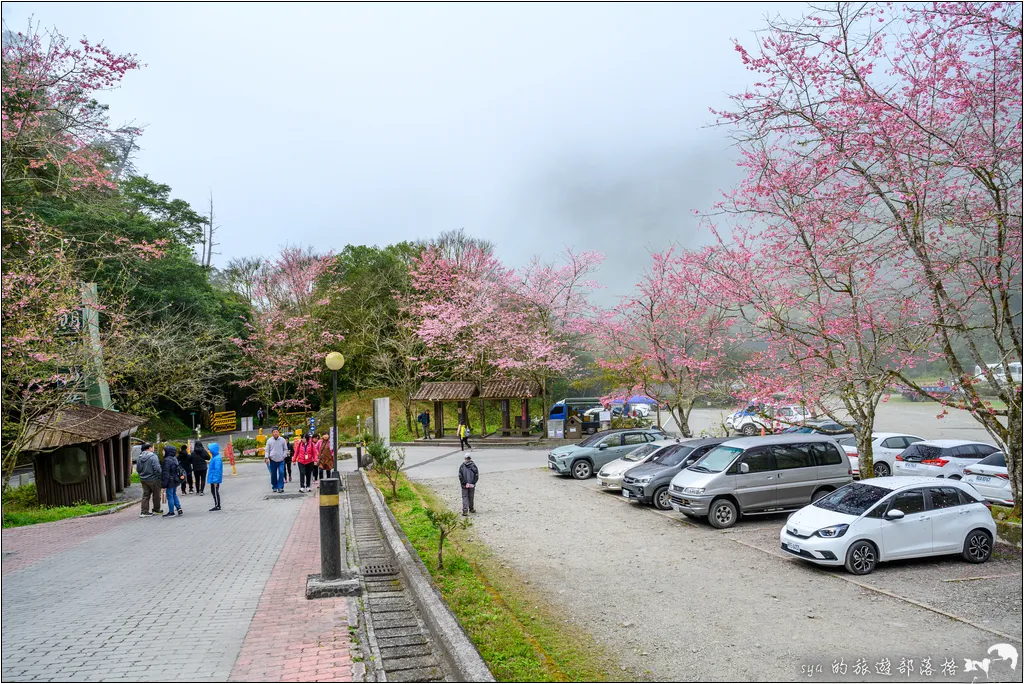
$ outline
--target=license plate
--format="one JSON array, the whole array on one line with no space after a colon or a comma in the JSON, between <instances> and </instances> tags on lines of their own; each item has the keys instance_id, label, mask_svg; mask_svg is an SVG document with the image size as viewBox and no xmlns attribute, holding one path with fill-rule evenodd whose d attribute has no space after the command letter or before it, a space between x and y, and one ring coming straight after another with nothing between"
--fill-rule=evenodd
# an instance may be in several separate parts
<instances>
[{"instance_id":1,"label":"license plate","mask_svg":"<svg viewBox=\"0 0 1024 684\"><path fill-rule=\"evenodd\" d=\"M911 468L913 469L918 467L918 463L908 462L904 464L906 468Z\"/></svg>"},{"instance_id":2,"label":"license plate","mask_svg":"<svg viewBox=\"0 0 1024 684\"><path fill-rule=\"evenodd\" d=\"M605 481L602 480L600 484L601 484L602 487L610 487L611 485L609 482Z\"/></svg>"},{"instance_id":3,"label":"license plate","mask_svg":"<svg viewBox=\"0 0 1024 684\"><path fill-rule=\"evenodd\" d=\"M801 547L797 544L789 542L785 542L784 544L786 548L796 553L800 553Z\"/></svg>"},{"instance_id":4,"label":"license plate","mask_svg":"<svg viewBox=\"0 0 1024 684\"><path fill-rule=\"evenodd\" d=\"M975 475L976 481L986 483L992 480L990 476L979 475Z\"/></svg>"},{"instance_id":5,"label":"license plate","mask_svg":"<svg viewBox=\"0 0 1024 684\"><path fill-rule=\"evenodd\" d=\"M630 498L631 494L629 490L624 488L622 490L622 496L625 498Z\"/></svg>"}]
</instances>

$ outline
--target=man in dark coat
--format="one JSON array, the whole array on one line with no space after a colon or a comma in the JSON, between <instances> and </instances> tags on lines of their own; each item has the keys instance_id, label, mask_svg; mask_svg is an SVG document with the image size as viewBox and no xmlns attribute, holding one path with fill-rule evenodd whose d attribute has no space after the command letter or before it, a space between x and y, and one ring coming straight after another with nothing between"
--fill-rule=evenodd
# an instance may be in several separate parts
<instances>
[{"instance_id":1,"label":"man in dark coat","mask_svg":"<svg viewBox=\"0 0 1024 684\"><path fill-rule=\"evenodd\" d=\"M477 465L472 460L471 455L467 454L459 470L459 477L462 494L462 513L464 517L471 513L475 513L474 504L475 489L479 476Z\"/></svg>"},{"instance_id":2,"label":"man in dark coat","mask_svg":"<svg viewBox=\"0 0 1024 684\"><path fill-rule=\"evenodd\" d=\"M191 458L194 475L196 491L197 495L205 495L206 476L208 468L208 462L212 458L201 441L197 441L194 446Z\"/></svg>"},{"instance_id":3,"label":"man in dark coat","mask_svg":"<svg viewBox=\"0 0 1024 684\"><path fill-rule=\"evenodd\" d=\"M165 491L168 511L162 517L171 517L183 515L183 513L177 491L180 485L182 475L174 446L168 445L164 447L164 459L162 464L161 483Z\"/></svg>"}]
</instances>

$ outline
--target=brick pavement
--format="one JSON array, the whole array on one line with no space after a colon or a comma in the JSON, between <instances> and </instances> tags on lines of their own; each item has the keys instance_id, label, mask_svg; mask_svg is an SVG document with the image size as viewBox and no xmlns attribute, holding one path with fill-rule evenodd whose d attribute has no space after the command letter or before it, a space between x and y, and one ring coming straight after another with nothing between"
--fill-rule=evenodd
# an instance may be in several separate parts
<instances>
[{"instance_id":1,"label":"brick pavement","mask_svg":"<svg viewBox=\"0 0 1024 684\"><path fill-rule=\"evenodd\" d=\"M352 681L352 658L347 616L347 599L342 597L309 601L305 598L306 576L320 571L319 508L317 499L307 499L303 503L291 533L270 576L230 677L231 681Z\"/></svg>"},{"instance_id":2,"label":"brick pavement","mask_svg":"<svg viewBox=\"0 0 1024 684\"><path fill-rule=\"evenodd\" d=\"M268 583L292 534L302 539L316 531L317 521L298 516L304 506L316 506L309 494L306 499L265 500L270 485L264 464L239 464L239 477L227 476L223 489L223 512L209 512L213 497L184 496L184 517L139 519L136 507L116 514L2 532L2 550L18 552L3 561L2 606L2 677L4 681L227 681L250 630L257 636L264 627L254 621L265 590L274 595L290 571L304 581L307 570L300 567L295 555L309 552L309 543L295 542L291 568L281 565L279 578ZM313 616L319 625L326 619L318 606L307 614L297 606L288 615L299 623ZM350 663L337 660L339 675ZM345 622L344 606L337 619Z\"/></svg>"}]
</instances>

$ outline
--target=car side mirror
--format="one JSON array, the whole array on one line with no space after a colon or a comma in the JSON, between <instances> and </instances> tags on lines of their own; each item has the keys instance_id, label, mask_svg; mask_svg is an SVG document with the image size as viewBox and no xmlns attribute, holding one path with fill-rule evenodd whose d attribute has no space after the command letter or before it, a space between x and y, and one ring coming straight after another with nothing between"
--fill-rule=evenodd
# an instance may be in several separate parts
<instances>
[{"instance_id":1,"label":"car side mirror","mask_svg":"<svg viewBox=\"0 0 1024 684\"><path fill-rule=\"evenodd\" d=\"M750 467L749 469L749 464L745 463L741 463L739 466L739 471L741 474L745 474L749 473Z\"/></svg>"},{"instance_id":2,"label":"car side mirror","mask_svg":"<svg viewBox=\"0 0 1024 684\"><path fill-rule=\"evenodd\" d=\"M892 509L885 514L885 519L893 521L903 519L905 516L904 512L898 509Z\"/></svg>"},{"instance_id":3,"label":"car side mirror","mask_svg":"<svg viewBox=\"0 0 1024 684\"><path fill-rule=\"evenodd\" d=\"M607 445L605 444L601 444L597 447L599 450L603 450L607 449Z\"/></svg>"}]
</instances>

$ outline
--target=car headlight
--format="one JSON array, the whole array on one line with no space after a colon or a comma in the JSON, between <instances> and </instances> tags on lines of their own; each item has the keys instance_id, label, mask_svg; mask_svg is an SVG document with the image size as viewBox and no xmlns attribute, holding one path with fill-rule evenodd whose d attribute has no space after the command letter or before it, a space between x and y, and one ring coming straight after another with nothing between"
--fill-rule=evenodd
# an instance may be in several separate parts
<instances>
[{"instance_id":1,"label":"car headlight","mask_svg":"<svg viewBox=\"0 0 1024 684\"><path fill-rule=\"evenodd\" d=\"M634 482L638 484L645 484L650 482L652 478L650 477L640 477L642 478L637 478Z\"/></svg>"},{"instance_id":2,"label":"car headlight","mask_svg":"<svg viewBox=\"0 0 1024 684\"><path fill-rule=\"evenodd\" d=\"M705 488L687 487L683 489L683 494L700 495L705 492Z\"/></svg>"},{"instance_id":3,"label":"car headlight","mask_svg":"<svg viewBox=\"0 0 1024 684\"><path fill-rule=\"evenodd\" d=\"M815 534L823 538L835 538L843 536L848 529L849 525L847 524L839 524L817 530Z\"/></svg>"}]
</instances>

